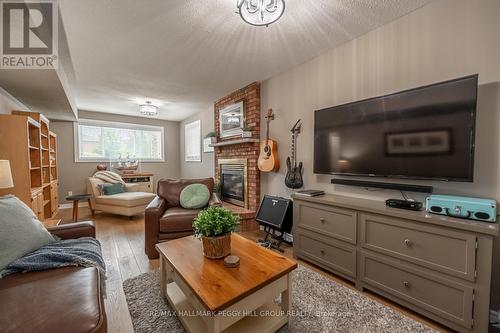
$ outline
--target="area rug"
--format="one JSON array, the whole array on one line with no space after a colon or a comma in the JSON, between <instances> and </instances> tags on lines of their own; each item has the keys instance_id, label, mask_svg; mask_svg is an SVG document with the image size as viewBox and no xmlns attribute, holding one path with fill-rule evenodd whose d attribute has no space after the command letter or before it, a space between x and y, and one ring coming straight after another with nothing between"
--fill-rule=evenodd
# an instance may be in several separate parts
<instances>
[{"instance_id":1,"label":"area rug","mask_svg":"<svg viewBox=\"0 0 500 333\"><path fill-rule=\"evenodd\" d=\"M278 333L301 332L315 333L320 332L372 333L379 332L412 332L433 333L437 331L414 320L397 311L392 309L303 266L299 266L293 273L292 305L293 309L289 324L280 329ZM183 333L185 331L169 304L161 298L159 287L159 271L154 271L124 281L123 285L134 329L137 333L170 332Z\"/></svg>"}]
</instances>

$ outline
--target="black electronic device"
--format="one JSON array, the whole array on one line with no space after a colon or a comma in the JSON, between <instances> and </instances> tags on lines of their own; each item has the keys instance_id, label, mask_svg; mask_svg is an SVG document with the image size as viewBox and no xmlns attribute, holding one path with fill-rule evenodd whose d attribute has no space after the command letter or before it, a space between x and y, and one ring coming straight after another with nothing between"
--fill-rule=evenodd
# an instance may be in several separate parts
<instances>
[{"instance_id":1,"label":"black electronic device","mask_svg":"<svg viewBox=\"0 0 500 333\"><path fill-rule=\"evenodd\" d=\"M314 173L353 176L447 180L473 182L475 125L477 97L478 74L416 88L387 95L314 111Z\"/></svg>"},{"instance_id":2,"label":"black electronic device","mask_svg":"<svg viewBox=\"0 0 500 333\"><path fill-rule=\"evenodd\" d=\"M370 181L350 179L334 178L330 180L332 184L355 186L369 188L378 188L395 190L412 192L431 193L433 192L433 186L427 185L403 184L399 183L381 182Z\"/></svg>"},{"instance_id":3,"label":"black electronic device","mask_svg":"<svg viewBox=\"0 0 500 333\"><path fill-rule=\"evenodd\" d=\"M385 204L389 207L394 208L411 210L418 211L422 210L423 205L422 202L405 200L399 199L387 199Z\"/></svg>"},{"instance_id":4,"label":"black electronic device","mask_svg":"<svg viewBox=\"0 0 500 333\"><path fill-rule=\"evenodd\" d=\"M285 238L285 233L290 233L293 225L293 201L285 198L267 195L264 195L256 216L256 221L260 224L264 226L264 230L266 233L265 239L258 240L259 244L265 247L275 249L281 252L285 252L279 246L284 242L289 243Z\"/></svg>"},{"instance_id":5,"label":"black electronic device","mask_svg":"<svg viewBox=\"0 0 500 333\"><path fill-rule=\"evenodd\" d=\"M293 224L293 202L289 199L268 195L264 195L256 216L256 221L260 224L271 228L280 232L290 232Z\"/></svg>"}]
</instances>

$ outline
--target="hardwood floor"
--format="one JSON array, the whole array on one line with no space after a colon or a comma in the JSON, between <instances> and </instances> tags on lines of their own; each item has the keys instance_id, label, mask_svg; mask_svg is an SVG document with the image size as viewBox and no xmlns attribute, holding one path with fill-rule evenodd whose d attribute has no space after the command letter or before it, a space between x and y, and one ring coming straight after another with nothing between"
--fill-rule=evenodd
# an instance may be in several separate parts
<instances>
[{"instance_id":1,"label":"hardwood floor","mask_svg":"<svg viewBox=\"0 0 500 333\"><path fill-rule=\"evenodd\" d=\"M91 220L95 221L97 237L101 243L107 270L107 279L106 284L107 296L105 304L108 321L108 332L118 332L123 333L134 332L122 286L124 280L159 268L159 260L149 260L144 252L144 216L139 216L131 218L97 212L93 218L88 208L82 208L79 212L79 221ZM374 294L369 292L362 292L367 296L401 312L442 332L452 332L443 327ZM299 264L306 266L350 288L355 289L353 284L308 263L298 259ZM72 214L71 209L61 209L57 217L62 219L62 223L71 222ZM246 237L255 241L263 236L260 231L240 233ZM284 245L284 255L293 259L292 247Z\"/></svg>"}]
</instances>

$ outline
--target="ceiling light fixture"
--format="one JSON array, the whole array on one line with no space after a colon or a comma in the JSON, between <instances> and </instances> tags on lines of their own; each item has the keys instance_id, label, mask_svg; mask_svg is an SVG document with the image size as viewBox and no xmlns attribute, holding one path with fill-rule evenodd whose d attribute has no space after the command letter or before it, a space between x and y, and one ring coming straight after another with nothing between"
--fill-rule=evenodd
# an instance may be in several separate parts
<instances>
[{"instance_id":1,"label":"ceiling light fixture","mask_svg":"<svg viewBox=\"0 0 500 333\"><path fill-rule=\"evenodd\" d=\"M239 14L242 19L249 24L256 26L267 26L275 22L283 15L285 8L285 0L238 0L237 6Z\"/></svg>"},{"instance_id":2,"label":"ceiling light fixture","mask_svg":"<svg viewBox=\"0 0 500 333\"><path fill-rule=\"evenodd\" d=\"M156 116L158 113L158 107L154 105L153 106L151 101L145 101L146 104L142 104L139 106L139 110L142 115L149 116Z\"/></svg>"}]
</instances>

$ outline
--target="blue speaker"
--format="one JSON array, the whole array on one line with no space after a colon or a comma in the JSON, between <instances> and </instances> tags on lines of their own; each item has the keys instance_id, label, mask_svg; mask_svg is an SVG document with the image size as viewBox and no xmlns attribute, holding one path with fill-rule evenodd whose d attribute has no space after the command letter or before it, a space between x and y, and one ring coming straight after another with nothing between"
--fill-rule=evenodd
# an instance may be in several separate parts
<instances>
[{"instance_id":1,"label":"blue speaker","mask_svg":"<svg viewBox=\"0 0 500 333\"><path fill-rule=\"evenodd\" d=\"M496 220L497 211L496 207L497 205L496 200L467 197L447 195L431 195L426 198L426 211L431 213L461 218L470 219L488 222L495 222Z\"/></svg>"}]
</instances>

